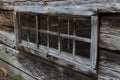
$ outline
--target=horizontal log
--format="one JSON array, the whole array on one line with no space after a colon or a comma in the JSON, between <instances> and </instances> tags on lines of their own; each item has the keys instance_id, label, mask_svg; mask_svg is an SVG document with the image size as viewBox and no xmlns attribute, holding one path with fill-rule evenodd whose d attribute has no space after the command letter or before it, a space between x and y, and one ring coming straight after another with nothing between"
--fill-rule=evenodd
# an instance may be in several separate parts
<instances>
[{"instance_id":1,"label":"horizontal log","mask_svg":"<svg viewBox=\"0 0 120 80\"><path fill-rule=\"evenodd\" d=\"M0 64L6 69L8 74L14 78L16 76L20 76L25 79L28 80L37 80L35 79L30 76L26 74L22 71L21 71L13 66L11 66L11 65L7 63L2 60L0 60Z\"/></svg>"},{"instance_id":2,"label":"horizontal log","mask_svg":"<svg viewBox=\"0 0 120 80\"><path fill-rule=\"evenodd\" d=\"M16 34L3 31L0 31L0 43L2 43L11 47L14 48L16 47L15 35Z\"/></svg>"},{"instance_id":3,"label":"horizontal log","mask_svg":"<svg viewBox=\"0 0 120 80\"><path fill-rule=\"evenodd\" d=\"M96 9L92 8L88 8L76 6L65 6L67 7L63 6L58 7L46 6L15 6L14 10L18 12L28 12L35 13L50 14L57 14L55 15L59 14L58 15L62 14L63 16L63 14L68 15L81 15L85 16L85 15L89 16L90 15L94 15L96 11Z\"/></svg>"},{"instance_id":4,"label":"horizontal log","mask_svg":"<svg viewBox=\"0 0 120 80\"><path fill-rule=\"evenodd\" d=\"M7 11L1 10L0 13L0 27L5 26L10 27L14 27L13 18L13 11Z\"/></svg>"},{"instance_id":5,"label":"horizontal log","mask_svg":"<svg viewBox=\"0 0 120 80\"><path fill-rule=\"evenodd\" d=\"M0 3L0 10L8 10L13 11L14 7L14 5L13 0L5 1L1 0Z\"/></svg>"},{"instance_id":6,"label":"horizontal log","mask_svg":"<svg viewBox=\"0 0 120 80\"><path fill-rule=\"evenodd\" d=\"M100 38L99 36L100 40L98 41L100 41L99 45L100 47L109 49L114 50L120 50L120 26L119 19L120 21L120 16L116 14L109 14L111 15L107 14L108 15L103 14L105 15L100 18L101 19L100 26Z\"/></svg>"},{"instance_id":7,"label":"horizontal log","mask_svg":"<svg viewBox=\"0 0 120 80\"><path fill-rule=\"evenodd\" d=\"M6 62L12 66L16 67L14 69L17 68L19 71L21 71L27 75L31 76L33 78L36 80L36 79L41 80L41 77L37 77L33 75L31 72L25 69L20 62L18 61L17 56L19 55L20 51L16 50L15 49L11 48L3 44L0 44L0 52L1 54L0 54L0 59ZM14 73L14 71L11 71L12 73ZM29 80L27 79L27 80ZM27 78L27 77L26 77Z\"/></svg>"},{"instance_id":8,"label":"horizontal log","mask_svg":"<svg viewBox=\"0 0 120 80\"><path fill-rule=\"evenodd\" d=\"M119 59L120 61L120 55L118 53L120 52L109 51L111 50L100 49L100 57L98 71L98 76L99 80L119 80L120 78L119 74L120 76L120 64Z\"/></svg>"}]
</instances>

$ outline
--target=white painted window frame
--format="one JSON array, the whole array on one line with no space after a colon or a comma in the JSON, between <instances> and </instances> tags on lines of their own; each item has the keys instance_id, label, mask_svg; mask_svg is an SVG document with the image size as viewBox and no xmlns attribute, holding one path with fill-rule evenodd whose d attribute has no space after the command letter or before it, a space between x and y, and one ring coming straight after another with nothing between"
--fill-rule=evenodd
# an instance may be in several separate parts
<instances>
[{"instance_id":1,"label":"white painted window frame","mask_svg":"<svg viewBox=\"0 0 120 80\"><path fill-rule=\"evenodd\" d=\"M62 55L60 55L56 52L51 52L55 50L50 48L49 49L49 44L48 47L45 47L40 45L37 45L39 41L38 40L38 32L48 33L49 34L56 35L58 34L54 32L54 33L50 31L39 30L38 27L38 21L36 23L36 30L37 38L37 42L36 44L24 41L21 41L20 37L20 33L21 34L19 30L20 30L19 26L18 25L17 13L19 13L19 11L15 11L14 14L14 21L15 25L14 23L15 28L16 38L16 42L18 46L20 45L28 47L36 50L41 52L41 48L44 52L44 49L47 50L46 53L55 57L63 59L67 61L69 61L76 64L80 65L84 67L86 67L86 66L94 70L95 68L96 70L97 59L97 55L98 51L97 53L98 49L97 51L98 45L98 16L96 15L83 15L85 16L91 16L91 39L81 37L69 36L64 34L60 34L60 36L70 38L74 39L72 38L74 38L79 40L83 42L89 42L91 44L90 49L90 59L88 59L88 60L81 57L78 58L78 62L80 59L80 63L74 61L75 58L68 57L67 58L66 53ZM38 20L38 17L36 15L36 20ZM78 14L81 16L82 16L82 15ZM25 12L24 10L23 13ZM39 50L38 47L38 46L39 46ZM20 12L22 12L21 10ZM59 48L58 50L60 50ZM26 12L27 14L27 11ZM34 15L34 12L33 13Z\"/></svg>"}]
</instances>

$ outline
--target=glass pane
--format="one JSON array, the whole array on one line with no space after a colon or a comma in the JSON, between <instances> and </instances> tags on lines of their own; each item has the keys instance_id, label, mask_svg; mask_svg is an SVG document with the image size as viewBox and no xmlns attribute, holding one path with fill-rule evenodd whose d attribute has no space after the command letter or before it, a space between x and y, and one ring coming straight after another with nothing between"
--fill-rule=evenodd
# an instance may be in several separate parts
<instances>
[{"instance_id":1,"label":"glass pane","mask_svg":"<svg viewBox=\"0 0 120 80\"><path fill-rule=\"evenodd\" d=\"M69 34L72 35L73 35L74 27L75 27L74 20L73 19L69 19L69 25L70 27L68 29Z\"/></svg>"},{"instance_id":2,"label":"glass pane","mask_svg":"<svg viewBox=\"0 0 120 80\"><path fill-rule=\"evenodd\" d=\"M75 41L76 45L75 49L75 53L76 55L88 58L90 58L90 43L83 42L77 41Z\"/></svg>"},{"instance_id":3,"label":"glass pane","mask_svg":"<svg viewBox=\"0 0 120 80\"><path fill-rule=\"evenodd\" d=\"M61 51L68 52L68 53L72 53L73 51L73 40L72 39L62 38L61 39Z\"/></svg>"},{"instance_id":4,"label":"glass pane","mask_svg":"<svg viewBox=\"0 0 120 80\"><path fill-rule=\"evenodd\" d=\"M84 37L89 38L91 37L91 21L89 17L89 19L81 18L82 19L77 19L76 22L76 36Z\"/></svg>"},{"instance_id":5,"label":"glass pane","mask_svg":"<svg viewBox=\"0 0 120 80\"><path fill-rule=\"evenodd\" d=\"M21 39L27 41L28 40L27 37L27 30L23 29L22 29L21 30L22 35L21 33Z\"/></svg>"},{"instance_id":6,"label":"glass pane","mask_svg":"<svg viewBox=\"0 0 120 80\"><path fill-rule=\"evenodd\" d=\"M47 34L43 33L39 33L40 37L39 36L40 40L39 38L40 42L40 46L41 45L47 46Z\"/></svg>"},{"instance_id":7,"label":"glass pane","mask_svg":"<svg viewBox=\"0 0 120 80\"><path fill-rule=\"evenodd\" d=\"M51 31L58 32L59 27L58 18L59 17L51 16L53 17L49 17L50 26L49 27L50 32Z\"/></svg>"},{"instance_id":8,"label":"glass pane","mask_svg":"<svg viewBox=\"0 0 120 80\"><path fill-rule=\"evenodd\" d=\"M27 27L27 15L25 14L20 14L20 23L21 27Z\"/></svg>"},{"instance_id":9,"label":"glass pane","mask_svg":"<svg viewBox=\"0 0 120 80\"><path fill-rule=\"evenodd\" d=\"M47 30L47 16L45 15L39 15L39 28L45 30Z\"/></svg>"},{"instance_id":10,"label":"glass pane","mask_svg":"<svg viewBox=\"0 0 120 80\"><path fill-rule=\"evenodd\" d=\"M35 43L36 43L36 32L31 30L29 32L29 41Z\"/></svg>"},{"instance_id":11,"label":"glass pane","mask_svg":"<svg viewBox=\"0 0 120 80\"><path fill-rule=\"evenodd\" d=\"M31 28L36 28L36 20L34 15L28 15L28 26Z\"/></svg>"},{"instance_id":12,"label":"glass pane","mask_svg":"<svg viewBox=\"0 0 120 80\"><path fill-rule=\"evenodd\" d=\"M53 35L49 35L49 47L53 48L58 49L58 37Z\"/></svg>"},{"instance_id":13,"label":"glass pane","mask_svg":"<svg viewBox=\"0 0 120 80\"><path fill-rule=\"evenodd\" d=\"M63 18L60 19L61 32L61 33L71 35L73 34L74 23L73 19Z\"/></svg>"},{"instance_id":14,"label":"glass pane","mask_svg":"<svg viewBox=\"0 0 120 80\"><path fill-rule=\"evenodd\" d=\"M66 34L68 34L68 19L64 18L62 18L60 19L60 23L61 31L60 29L61 33Z\"/></svg>"}]
</instances>

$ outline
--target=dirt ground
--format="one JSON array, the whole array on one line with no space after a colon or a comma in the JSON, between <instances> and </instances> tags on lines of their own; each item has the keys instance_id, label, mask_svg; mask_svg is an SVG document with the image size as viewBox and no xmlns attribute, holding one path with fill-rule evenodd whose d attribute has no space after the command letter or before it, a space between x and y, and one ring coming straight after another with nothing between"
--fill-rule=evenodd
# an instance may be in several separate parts
<instances>
[{"instance_id":1,"label":"dirt ground","mask_svg":"<svg viewBox=\"0 0 120 80\"><path fill-rule=\"evenodd\" d=\"M5 77L3 72L0 72L0 80L13 80L11 76L7 75Z\"/></svg>"}]
</instances>

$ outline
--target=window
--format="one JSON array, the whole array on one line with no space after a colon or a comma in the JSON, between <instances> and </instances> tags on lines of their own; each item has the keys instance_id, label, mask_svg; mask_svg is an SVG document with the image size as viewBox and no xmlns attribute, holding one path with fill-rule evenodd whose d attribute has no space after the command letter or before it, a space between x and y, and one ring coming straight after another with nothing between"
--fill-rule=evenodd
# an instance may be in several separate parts
<instances>
[{"instance_id":1,"label":"window","mask_svg":"<svg viewBox=\"0 0 120 80\"><path fill-rule=\"evenodd\" d=\"M96 63L97 45L97 17L95 16L82 16L84 17L76 16L68 16L70 17L64 16L50 15L30 13L17 13L18 31L20 32L19 37L20 35L20 42L18 43L22 43L22 41L27 42L29 42L37 45L38 47L36 48L41 49L41 47L47 48L46 49L47 52L52 53L59 56L63 56L64 57L69 59L67 60L73 60L73 62L80 63L87 65L88 65L91 67L95 68Z\"/></svg>"},{"instance_id":2,"label":"window","mask_svg":"<svg viewBox=\"0 0 120 80\"><path fill-rule=\"evenodd\" d=\"M36 21L35 17L36 19L35 15L21 14L19 16L19 23L20 21L19 25L21 29L21 39L27 41L31 42L36 43Z\"/></svg>"}]
</instances>

